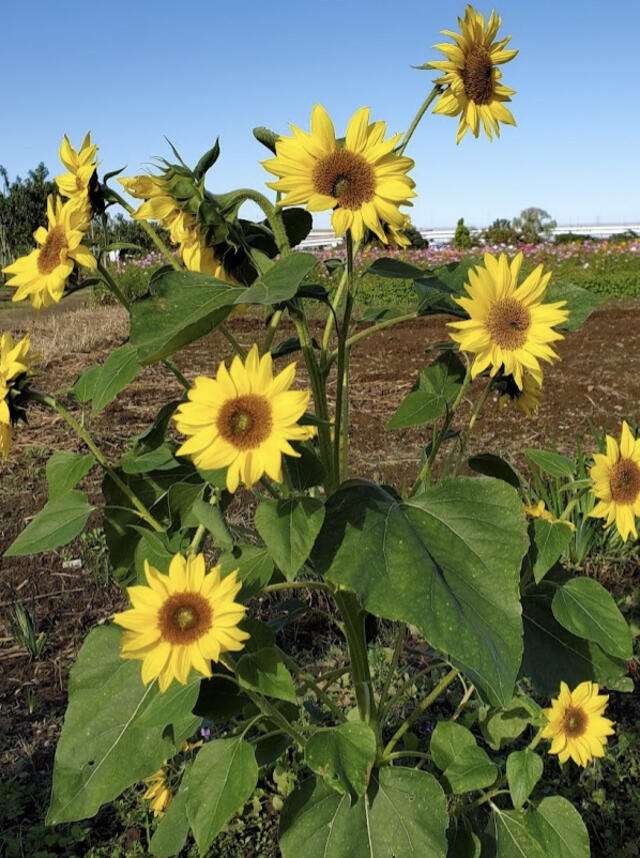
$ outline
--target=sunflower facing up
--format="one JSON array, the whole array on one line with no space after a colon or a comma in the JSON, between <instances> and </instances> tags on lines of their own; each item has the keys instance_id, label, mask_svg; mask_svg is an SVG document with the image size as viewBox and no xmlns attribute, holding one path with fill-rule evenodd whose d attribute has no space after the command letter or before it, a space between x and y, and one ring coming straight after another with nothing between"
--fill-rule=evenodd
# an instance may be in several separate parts
<instances>
[{"instance_id":1,"label":"sunflower facing up","mask_svg":"<svg viewBox=\"0 0 640 858\"><path fill-rule=\"evenodd\" d=\"M500 137L499 122L516 125L513 115L505 105L516 92L500 83L502 74L498 66L512 60L517 54L518 50L505 50L511 36L494 42L502 20L493 10L485 28L485 17L468 4L465 11L464 19L458 18L460 33L444 29L443 34L454 39L455 44L444 43L433 46L445 54L446 60L427 63L426 67L444 72L443 76L437 79L435 83L446 88L439 98L433 112L453 117L460 115L457 137L458 144L469 128L477 139L482 124L489 139L493 139L493 132Z\"/></svg>"},{"instance_id":2,"label":"sunflower facing up","mask_svg":"<svg viewBox=\"0 0 640 858\"><path fill-rule=\"evenodd\" d=\"M2 271L13 275L6 283L17 290L12 300L19 301L28 297L33 307L38 311L60 301L67 281L76 264L94 270L97 266L95 258L83 244L82 211L72 199L63 204L58 196L54 202L53 196L49 196L47 202L49 228L40 227L32 234L40 247L6 267Z\"/></svg>"},{"instance_id":3,"label":"sunflower facing up","mask_svg":"<svg viewBox=\"0 0 640 858\"><path fill-rule=\"evenodd\" d=\"M589 681L581 682L571 693L565 682L561 682L560 695L551 702L551 707L542 711L548 722L541 735L552 740L550 753L557 754L562 764L571 758L580 766L585 767L593 758L604 756L604 746L608 741L607 737L614 733L614 723L603 715L609 696L598 694L599 686Z\"/></svg>"},{"instance_id":4,"label":"sunflower facing up","mask_svg":"<svg viewBox=\"0 0 640 858\"><path fill-rule=\"evenodd\" d=\"M315 427L299 425L297 421L304 413L310 400L310 391L289 390L294 380L296 364L292 362L274 378L271 354L267 353L260 358L258 347L253 345L244 364L238 356L234 358L229 369L221 362L215 379L199 375L188 395L189 401L179 406L174 417L178 431L189 437L177 451L177 455L190 456L198 469L227 469L226 484L232 494L241 482L249 488L265 474L277 482L282 482L282 455L300 456L288 442L292 440L305 441L315 436Z\"/></svg>"},{"instance_id":5,"label":"sunflower facing up","mask_svg":"<svg viewBox=\"0 0 640 858\"><path fill-rule=\"evenodd\" d=\"M469 319L447 324L460 332L450 334L451 338L460 345L460 349L476 355L471 371L472 379L489 367L492 378L503 366L505 375L511 375L519 390L524 390L523 374L527 371L541 378L540 359L550 362L559 357L548 344L564 337L552 328L565 321L570 313L564 307L565 301L546 304L542 303L551 273L544 274L541 264L518 286L518 281L523 255L520 251L509 264L504 253L497 258L487 252L484 256L484 265L469 270L469 283L464 285L468 296L453 299L469 314Z\"/></svg>"},{"instance_id":6,"label":"sunflower facing up","mask_svg":"<svg viewBox=\"0 0 640 858\"><path fill-rule=\"evenodd\" d=\"M627 541L629 535L638 538L635 520L640 514L640 439L635 439L626 421L623 421L620 444L611 436L606 435L606 454L594 453L594 464L590 471L590 476L594 483L592 493L600 500L589 515L593 517L606 519L605 526L609 526L614 523L623 541Z\"/></svg>"},{"instance_id":7,"label":"sunflower facing up","mask_svg":"<svg viewBox=\"0 0 640 858\"><path fill-rule=\"evenodd\" d=\"M237 627L247 611L243 605L234 601L241 587L241 582L237 581L237 569L222 579L220 566L215 566L206 574L203 554L185 557L177 553L172 559L168 573L164 575L144 561L144 570L148 586L135 586L126 588L133 608L114 615L114 622L126 629L122 639L121 652L123 658L142 660L142 680L145 685L158 677L160 692L165 692L173 680L185 685L192 668L209 678L212 674L210 661L219 662L221 653L241 650L249 635Z\"/></svg>"},{"instance_id":8,"label":"sunflower facing up","mask_svg":"<svg viewBox=\"0 0 640 858\"><path fill-rule=\"evenodd\" d=\"M406 225L406 215L399 210L400 205L413 205L408 201L417 194L413 191L415 183L406 175L415 162L392 152L403 135L399 134L385 141L386 122L369 122L369 108L362 108L355 113L348 125L344 144L337 142L332 121L324 108L318 103L311 113L311 134L291 124L294 137L280 137L276 143L276 157L262 162L266 170L280 178L266 185L285 194L279 205L305 205L311 212L332 210L332 227L338 236L350 230L355 241L361 241L366 227L375 233L384 244L388 243L381 221L401 230Z\"/></svg>"},{"instance_id":9,"label":"sunflower facing up","mask_svg":"<svg viewBox=\"0 0 640 858\"><path fill-rule=\"evenodd\" d=\"M0 338L0 457L6 459L10 449L12 437L12 424L14 416L13 400L20 392L17 386L20 380L31 373L28 353L30 349L30 339L29 334L15 344L11 334L5 333Z\"/></svg>"},{"instance_id":10,"label":"sunflower facing up","mask_svg":"<svg viewBox=\"0 0 640 858\"><path fill-rule=\"evenodd\" d=\"M69 172L55 178L61 195L75 202L84 217L81 227L84 231L88 226L91 218L91 206L89 198L89 188L97 168L96 157L98 146L91 143L90 131L83 139L79 152L75 150L71 144L66 133L59 151L60 159Z\"/></svg>"}]
</instances>

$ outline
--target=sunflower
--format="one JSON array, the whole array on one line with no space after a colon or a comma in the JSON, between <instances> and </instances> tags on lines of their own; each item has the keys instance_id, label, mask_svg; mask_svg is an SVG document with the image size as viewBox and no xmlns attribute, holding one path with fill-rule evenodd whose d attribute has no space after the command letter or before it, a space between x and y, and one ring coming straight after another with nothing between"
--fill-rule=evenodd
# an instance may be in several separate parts
<instances>
[{"instance_id":1,"label":"sunflower","mask_svg":"<svg viewBox=\"0 0 640 858\"><path fill-rule=\"evenodd\" d=\"M21 379L30 374L30 369L28 355L30 347L30 336L26 336L15 344L11 334L5 333L0 338L0 456L6 460L10 449L12 436L12 425L14 414L13 401L20 392L18 385Z\"/></svg>"},{"instance_id":2,"label":"sunflower","mask_svg":"<svg viewBox=\"0 0 640 858\"><path fill-rule=\"evenodd\" d=\"M150 807L155 817L160 818L165 815L173 799L173 795L167 778L166 761L165 765L152 775L144 779L145 783L150 784L142 798L150 801Z\"/></svg>"},{"instance_id":3,"label":"sunflower","mask_svg":"<svg viewBox=\"0 0 640 858\"><path fill-rule=\"evenodd\" d=\"M531 518L538 519L552 523L561 523L567 525L572 532L576 530L575 525L568 520L555 518L550 511L546 509L545 504L543 500L539 500L536 505L525 505L525 514Z\"/></svg>"},{"instance_id":4,"label":"sunflower","mask_svg":"<svg viewBox=\"0 0 640 858\"><path fill-rule=\"evenodd\" d=\"M616 527L623 541L627 540L631 533L636 540L638 537L635 520L640 514L640 439L635 439L626 421L623 421L620 446L612 436L606 435L606 454L594 453L594 465L590 470L590 476L594 483L592 491L599 501L590 513L590 517L606 518L605 526L609 526L615 521Z\"/></svg>"},{"instance_id":5,"label":"sunflower","mask_svg":"<svg viewBox=\"0 0 640 858\"><path fill-rule=\"evenodd\" d=\"M566 762L570 757L579 765L586 767L587 763L595 757L604 757L604 746L608 741L607 737L614 733L614 722L602 716L609 696L598 694L599 686L589 681L581 682L571 693L566 683L561 682L560 695L552 701L551 708L542 710L548 721L542 732L542 737L552 739L550 753L557 754L561 763Z\"/></svg>"},{"instance_id":6,"label":"sunflower","mask_svg":"<svg viewBox=\"0 0 640 858\"><path fill-rule=\"evenodd\" d=\"M297 421L304 413L310 400L310 391L289 390L295 378L295 363L291 363L274 378L271 354L259 356L258 347L253 345L243 365L239 357L233 358L229 371L221 361L215 380L199 375L188 395L189 401L178 408L174 417L178 431L191 437L178 449L177 454L190 456L198 468L209 469L228 468L226 480L228 490L233 493L241 482L249 488L265 474L278 482L282 481L282 453L296 457L300 455L289 444L289 440L307 440L315 435L315 427L297 425Z\"/></svg>"},{"instance_id":7,"label":"sunflower","mask_svg":"<svg viewBox=\"0 0 640 858\"><path fill-rule=\"evenodd\" d=\"M505 407L511 402L527 417L531 417L538 409L543 396L542 389L542 373L524 372L522 380L522 389L520 389L511 375L504 377L501 387L505 391L500 397L499 404L501 408Z\"/></svg>"},{"instance_id":8,"label":"sunflower","mask_svg":"<svg viewBox=\"0 0 640 858\"><path fill-rule=\"evenodd\" d=\"M143 683L147 684L157 677L161 693L167 690L173 679L185 685L192 667L205 676L212 676L210 661L219 661L222 652L241 650L250 635L237 628L247 609L234 600L242 585L237 580L237 569L222 579L220 566L214 567L205 575L205 560L202 554L187 557L177 554L173 558L166 576L144 561L144 570L148 586L134 586L127 589L133 608L114 615L114 621L126 629L122 639L122 658L142 660L141 674Z\"/></svg>"},{"instance_id":9,"label":"sunflower","mask_svg":"<svg viewBox=\"0 0 640 858\"><path fill-rule=\"evenodd\" d=\"M19 301L29 297L33 308L39 310L61 300L67 280L76 264L92 269L96 268L96 260L88 249L82 244L83 234L81 227L82 214L76 203L71 200L63 204L58 196L54 202L53 196L49 196L47 202L49 228L40 227L33 233L35 241L41 246L2 270L13 275L6 284L17 289L12 301Z\"/></svg>"},{"instance_id":10,"label":"sunflower","mask_svg":"<svg viewBox=\"0 0 640 858\"><path fill-rule=\"evenodd\" d=\"M97 168L96 157L98 146L91 143L90 132L84 138L79 151L73 148L66 134L59 151L60 159L69 172L56 177L56 182L62 196L74 201L83 214L83 228L87 228L91 218L91 207L89 199L89 189Z\"/></svg>"},{"instance_id":11,"label":"sunflower","mask_svg":"<svg viewBox=\"0 0 640 858\"><path fill-rule=\"evenodd\" d=\"M387 239L381 221L400 229L405 225L405 215L399 211L399 205L411 205L409 199L414 196L415 183L406 174L414 165L413 160L393 153L402 135L398 134L384 142L386 123L380 121L369 124L369 108L360 108L349 121L344 144L337 142L332 121L323 107L317 104L312 111L310 134L292 125L293 137L280 137L276 143L276 157L262 162L266 170L280 178L267 186L286 194L279 204L283 206L305 204L309 211L333 210L332 225L336 235L342 235L349 229L357 242L363 238L365 228L371 229L386 245Z\"/></svg>"},{"instance_id":12,"label":"sunflower","mask_svg":"<svg viewBox=\"0 0 640 858\"><path fill-rule=\"evenodd\" d=\"M551 272L544 274L541 264L518 286L518 279L523 257L519 252L509 265L504 253L497 258L487 252L484 256L485 265L469 271L469 283L464 285L469 296L454 299L469 315L469 319L448 324L461 332L449 334L462 350L477 354L471 372L473 378L490 366L490 375L494 376L503 366L505 375L512 375L517 388L524 390L523 374L526 370L541 377L540 359L550 362L559 357L548 344L563 337L552 328L565 321L570 313L564 307L565 301L547 304L542 303Z\"/></svg>"},{"instance_id":13,"label":"sunflower","mask_svg":"<svg viewBox=\"0 0 640 858\"><path fill-rule=\"evenodd\" d=\"M464 19L458 18L460 33L444 30L442 34L454 38L455 44L445 43L433 46L445 54L446 60L431 62L425 66L445 73L435 83L446 88L437 101L433 112L450 116L460 116L457 138L458 144L468 129L478 138L481 122L489 139L493 139L492 132L500 137L499 122L515 125L515 120L504 102L510 102L515 91L501 84L502 73L498 66L511 60L517 55L518 50L504 50L511 37L494 42L502 19L493 12L485 26L485 17L468 4Z\"/></svg>"}]
</instances>

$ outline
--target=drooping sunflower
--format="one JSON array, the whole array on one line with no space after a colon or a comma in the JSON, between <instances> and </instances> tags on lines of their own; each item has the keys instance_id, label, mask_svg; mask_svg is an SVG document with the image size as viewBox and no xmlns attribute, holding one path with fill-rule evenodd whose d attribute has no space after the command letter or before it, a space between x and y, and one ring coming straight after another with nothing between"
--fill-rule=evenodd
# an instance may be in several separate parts
<instances>
[{"instance_id":1,"label":"drooping sunflower","mask_svg":"<svg viewBox=\"0 0 640 858\"><path fill-rule=\"evenodd\" d=\"M551 707L542 711L548 721L541 735L552 740L550 753L557 754L562 764L571 758L579 765L585 767L592 758L604 756L604 746L608 741L607 737L614 733L614 722L602 716L609 696L599 694L599 685L586 681L580 684L571 692L566 683L561 681L560 695L551 701Z\"/></svg>"},{"instance_id":2,"label":"drooping sunflower","mask_svg":"<svg viewBox=\"0 0 640 858\"><path fill-rule=\"evenodd\" d=\"M32 234L40 247L6 267L2 271L13 275L6 283L17 290L12 300L19 301L28 297L34 309L39 310L61 300L67 280L76 264L94 270L97 264L89 249L83 245L82 214L75 202L71 200L63 204L61 198L49 196L47 202L49 228L40 227Z\"/></svg>"},{"instance_id":3,"label":"drooping sunflower","mask_svg":"<svg viewBox=\"0 0 640 858\"><path fill-rule=\"evenodd\" d=\"M350 229L355 241L361 240L366 227L376 234L382 242L388 243L381 220L391 227L403 228L406 216L399 209L399 205L411 205L410 198L415 197L415 183L406 175L415 162L393 152L402 135L398 134L385 141L386 123L381 121L369 123L369 108L360 108L349 122L344 145L337 142L332 121L324 108L317 103L312 112L310 134L291 124L294 137L280 137L276 143L276 157L262 162L266 170L280 178L266 185L285 194L279 205L305 205L309 211L333 210L332 225L336 235L342 235Z\"/></svg>"},{"instance_id":4,"label":"drooping sunflower","mask_svg":"<svg viewBox=\"0 0 640 858\"><path fill-rule=\"evenodd\" d=\"M635 520L640 514L640 439L635 439L626 421L623 421L620 444L611 436L606 436L606 454L594 453L594 465L590 470L590 477L595 482L591 491L599 500L589 516L606 519L605 526L609 526L614 522L623 541L627 540L630 534L637 540L638 536Z\"/></svg>"},{"instance_id":5,"label":"drooping sunflower","mask_svg":"<svg viewBox=\"0 0 640 858\"><path fill-rule=\"evenodd\" d=\"M162 818L168 809L173 799L173 795L167 778L166 761L165 765L152 775L144 779L145 783L149 784L148 788L142 797L150 802L150 808L155 818Z\"/></svg>"},{"instance_id":6,"label":"drooping sunflower","mask_svg":"<svg viewBox=\"0 0 640 858\"><path fill-rule=\"evenodd\" d=\"M179 406L174 417L178 431L191 437L178 449L177 454L190 456L198 468L207 469L227 468L226 484L229 492L235 492L240 482L249 488L265 474L278 482L282 482L282 454L297 457L297 453L288 442L292 440L307 440L315 435L315 427L297 425L297 421L304 413L310 400L310 391L289 390L294 380L296 364L292 363L274 377L271 354L259 355L258 346L253 345L244 364L239 357L233 358L229 371L221 361L215 379L199 375L188 394L189 401Z\"/></svg>"},{"instance_id":7,"label":"drooping sunflower","mask_svg":"<svg viewBox=\"0 0 640 858\"><path fill-rule=\"evenodd\" d=\"M512 376L506 376L502 388L504 392L500 398L500 408L506 407L510 402L527 417L531 417L538 409L544 395L542 391L542 385L543 377L541 373L524 372L522 382L522 389L519 388Z\"/></svg>"},{"instance_id":8,"label":"drooping sunflower","mask_svg":"<svg viewBox=\"0 0 640 858\"><path fill-rule=\"evenodd\" d=\"M564 308L565 301L546 304L542 303L551 273L544 274L541 264L518 286L518 281L523 255L519 252L509 264L504 253L497 258L487 252L484 256L484 265L469 270L469 283L464 286L469 296L454 299L469 315L469 319L448 324L460 332L450 334L451 338L460 345L461 350L477 354L471 369L473 378L489 367L492 377L503 367L505 375L512 375L517 388L523 390L523 373L527 370L537 376L541 375L540 359L550 362L559 357L548 344L564 337L552 328L566 320L570 312Z\"/></svg>"},{"instance_id":9,"label":"drooping sunflower","mask_svg":"<svg viewBox=\"0 0 640 858\"><path fill-rule=\"evenodd\" d=\"M498 66L512 60L519 51L505 49L511 37L495 41L502 19L493 12L485 26L484 16L476 11L470 4L466 6L464 19L458 18L460 33L444 29L443 34L454 39L455 44L444 43L433 46L445 54L447 60L430 62L426 67L444 72L443 76L437 79L436 84L447 87L439 97L433 112L454 117L460 115L457 139L458 144L469 128L477 139L482 124L489 139L493 139L492 132L500 137L499 122L515 125L514 117L505 105L516 92L501 83L502 74Z\"/></svg>"},{"instance_id":10,"label":"drooping sunflower","mask_svg":"<svg viewBox=\"0 0 640 858\"><path fill-rule=\"evenodd\" d=\"M14 416L14 400L19 394L19 382L31 373L29 356L30 344L29 334L15 344L11 334L5 333L0 338L0 457L6 459L10 450L12 437L12 424Z\"/></svg>"},{"instance_id":11,"label":"drooping sunflower","mask_svg":"<svg viewBox=\"0 0 640 858\"><path fill-rule=\"evenodd\" d=\"M88 227L91 217L91 207L89 197L90 184L96 172L97 167L96 158L98 147L91 143L90 131L83 139L80 149L76 151L71 144L66 133L59 151L60 159L69 172L55 178L60 192L63 196L75 202L84 215L83 230Z\"/></svg>"},{"instance_id":12,"label":"drooping sunflower","mask_svg":"<svg viewBox=\"0 0 640 858\"><path fill-rule=\"evenodd\" d=\"M247 611L243 605L234 601L241 587L236 570L222 579L220 565L206 573L203 554L187 557L177 554L172 559L168 574L163 574L144 561L144 570L148 586L134 586L127 589L133 608L114 615L114 621L127 630L123 635L121 648L122 658L142 660L141 674L143 683L147 684L157 677L161 693L165 691L174 679L185 685L192 667L207 677L211 676L211 661L218 661L222 652L241 650L249 635L237 627Z\"/></svg>"},{"instance_id":13,"label":"drooping sunflower","mask_svg":"<svg viewBox=\"0 0 640 858\"><path fill-rule=\"evenodd\" d=\"M555 518L550 511L546 509L545 504L543 500L539 500L537 504L533 505L525 505L525 514L531 518L543 520L552 523L561 523L567 525L572 532L576 530L575 525L568 520Z\"/></svg>"}]
</instances>

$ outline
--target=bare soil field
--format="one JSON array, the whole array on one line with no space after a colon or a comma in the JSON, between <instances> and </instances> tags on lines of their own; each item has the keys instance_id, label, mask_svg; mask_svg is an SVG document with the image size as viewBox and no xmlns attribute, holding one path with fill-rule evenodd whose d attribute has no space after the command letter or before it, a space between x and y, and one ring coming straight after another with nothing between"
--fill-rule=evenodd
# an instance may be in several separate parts
<instances>
[{"instance_id":1,"label":"bare soil field","mask_svg":"<svg viewBox=\"0 0 640 858\"><path fill-rule=\"evenodd\" d=\"M125 604L118 586L100 581L99 558L91 541L78 540L72 545L43 556L0 559L0 616L6 616L13 590L27 607L35 611L37 626L47 635L43 658L33 662L0 624L0 761L4 764L24 755L48 768L65 709L68 671L87 632ZM620 421L638 416L640 397L640 303L632 301L612 301L589 319L582 329L557 344L562 359L545 374L546 397L536 417L526 420L515 408L498 409L496 400L488 403L477 424L469 453L495 451L521 465L521 448L556 442L561 451L573 453L575 434L590 438L589 422L618 434ZM416 460L429 437L425 428L388 432L384 427L421 370L433 358L425 352L447 338L444 318L400 324L354 347L352 368L352 474L398 484L415 477ZM90 363L100 362L127 337L126 316L119 308L80 309L34 319L16 312L3 312L2 327L20 335L31 330L34 350L42 355L35 385L42 390L63 392ZM30 407L28 425L17 426L10 460L0 464L0 555L46 501L45 463L53 450L80 448L58 416L41 407ZM181 390L174 377L160 365L144 369L130 386L96 419L88 422L91 433L109 458L115 461L130 436L144 430L162 404L180 396ZM229 346L220 336L212 336L177 354L177 362L189 379L198 374L214 374L220 360L229 356ZM248 316L234 318L228 326L243 345L248 345L261 334L262 321ZM90 496L99 497L99 476L84 481ZM284 323L280 332L283 339L293 334ZM100 526L97 513L87 528ZM304 373L300 371L299 385L305 385Z\"/></svg>"}]
</instances>

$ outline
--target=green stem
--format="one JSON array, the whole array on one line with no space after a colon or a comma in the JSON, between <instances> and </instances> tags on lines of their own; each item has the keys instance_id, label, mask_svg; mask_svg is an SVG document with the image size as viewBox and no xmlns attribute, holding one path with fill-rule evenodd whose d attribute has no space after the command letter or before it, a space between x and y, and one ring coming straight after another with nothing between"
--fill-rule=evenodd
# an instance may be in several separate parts
<instances>
[{"instance_id":1,"label":"green stem","mask_svg":"<svg viewBox=\"0 0 640 858\"><path fill-rule=\"evenodd\" d=\"M181 265L174 255L161 239L148 221L143 219L135 219L150 237L153 242L159 250L165 257L175 270L182 270ZM121 196L111 188L109 188L109 193L127 212L131 216L135 216L135 209Z\"/></svg>"},{"instance_id":2,"label":"green stem","mask_svg":"<svg viewBox=\"0 0 640 858\"><path fill-rule=\"evenodd\" d=\"M395 746L409 729L412 725L446 689L455 680L459 673L458 669L452 668L442 679L429 694L412 712L402 723L386 746L383 753L383 759L392 752Z\"/></svg>"},{"instance_id":3,"label":"green stem","mask_svg":"<svg viewBox=\"0 0 640 858\"><path fill-rule=\"evenodd\" d=\"M383 721L387 713L393 710L393 709L406 693L411 688L417 683L419 679L437 669L448 666L443 662L437 662L422 669L417 673L406 681L388 702L380 707L379 712L379 719Z\"/></svg>"},{"instance_id":4,"label":"green stem","mask_svg":"<svg viewBox=\"0 0 640 858\"><path fill-rule=\"evenodd\" d=\"M285 228L278 209L262 194L252 189L241 189L235 192L246 200L250 200L256 203L263 211L268 221L274 235L275 240L281 255L284 256L291 254L291 250Z\"/></svg>"},{"instance_id":5,"label":"green stem","mask_svg":"<svg viewBox=\"0 0 640 858\"><path fill-rule=\"evenodd\" d=\"M240 356L243 360L246 359L247 352L223 323L217 328L223 336L232 347L235 353Z\"/></svg>"},{"instance_id":6,"label":"green stem","mask_svg":"<svg viewBox=\"0 0 640 858\"><path fill-rule=\"evenodd\" d=\"M129 312L131 304L121 290L107 268L98 262L98 270L110 291L123 307ZM163 359L162 362L174 375L186 390L190 389L191 385L172 359Z\"/></svg>"},{"instance_id":7,"label":"green stem","mask_svg":"<svg viewBox=\"0 0 640 858\"><path fill-rule=\"evenodd\" d=\"M467 449L470 438L477 419L489 396L493 388L493 383L494 379L490 378L482 393L472 411L467 428L463 437L460 442L460 446L454 470L454 477L458 472L463 458Z\"/></svg>"},{"instance_id":8,"label":"green stem","mask_svg":"<svg viewBox=\"0 0 640 858\"><path fill-rule=\"evenodd\" d=\"M313 676L298 666L296 662L280 649L277 649L286 665L301 679L305 686L315 694L318 700L322 702L331 711L338 721L345 722L347 719L344 714L329 696L316 682Z\"/></svg>"},{"instance_id":9,"label":"green stem","mask_svg":"<svg viewBox=\"0 0 640 858\"><path fill-rule=\"evenodd\" d=\"M350 337L346 340L346 346L349 348L367 338L385 329L404 322L415 320L418 316L418 312L413 312L404 315L382 321L371 326ZM329 354L326 361L326 366L330 366L336 359L338 354L337 349Z\"/></svg>"},{"instance_id":10,"label":"green stem","mask_svg":"<svg viewBox=\"0 0 640 858\"><path fill-rule=\"evenodd\" d=\"M431 450L427 460L420 471L413 486L411 494L414 494L421 482L429 480L432 467L440 447L452 422L454 416L462 401L465 394L472 382L471 375L470 365L467 363L467 370L456 399L452 405L448 410L442 425L434 438Z\"/></svg>"},{"instance_id":11,"label":"green stem","mask_svg":"<svg viewBox=\"0 0 640 858\"><path fill-rule=\"evenodd\" d=\"M380 695L378 709L379 722L388 697L390 685L398 665L401 653L404 647L407 629L406 623L400 623L394 647L390 664Z\"/></svg>"},{"instance_id":12,"label":"green stem","mask_svg":"<svg viewBox=\"0 0 640 858\"><path fill-rule=\"evenodd\" d=\"M57 411L82 440L94 456L96 460L122 492L128 497L142 519L148 523L156 532L165 532L163 528L144 505L130 487L125 484L111 467L89 434L61 404L51 395L30 391L30 398L52 408Z\"/></svg>"},{"instance_id":13,"label":"green stem","mask_svg":"<svg viewBox=\"0 0 640 858\"><path fill-rule=\"evenodd\" d=\"M342 272L341 278L331 303L332 310L328 315L323 336L321 354L321 365L324 365L331 335L335 319L334 316L338 311L347 282L348 276L346 268Z\"/></svg>"},{"instance_id":14,"label":"green stem","mask_svg":"<svg viewBox=\"0 0 640 858\"><path fill-rule=\"evenodd\" d=\"M344 623L344 630L349 653L352 676L359 713L361 720L367 723L374 723L376 719L372 683L365 636L364 624L366 613L360 606L355 596L347 591L337 591L334 597Z\"/></svg>"},{"instance_id":15,"label":"green stem","mask_svg":"<svg viewBox=\"0 0 640 858\"><path fill-rule=\"evenodd\" d=\"M398 149L394 151L399 155L402 155L408 144L419 123L433 101L442 91L442 87L438 84L436 84L420 107L406 133Z\"/></svg>"},{"instance_id":16,"label":"green stem","mask_svg":"<svg viewBox=\"0 0 640 858\"><path fill-rule=\"evenodd\" d=\"M346 345L354 300L354 263L353 242L350 230L346 234L346 244L347 290L344 313L338 337L336 391L334 442L334 468L339 483L347 479L348 461L348 433L349 429L348 410L349 349Z\"/></svg>"},{"instance_id":17,"label":"green stem","mask_svg":"<svg viewBox=\"0 0 640 858\"><path fill-rule=\"evenodd\" d=\"M279 323L283 314L283 310L276 310L271 317L263 345L261 350L261 354L265 354L270 350Z\"/></svg>"},{"instance_id":18,"label":"green stem","mask_svg":"<svg viewBox=\"0 0 640 858\"><path fill-rule=\"evenodd\" d=\"M416 758L427 761L431 759L431 755L424 752L405 750L394 752L384 756L383 761L389 761L395 759L405 758L409 757L412 758Z\"/></svg>"},{"instance_id":19,"label":"green stem","mask_svg":"<svg viewBox=\"0 0 640 858\"><path fill-rule=\"evenodd\" d=\"M320 581L285 581L265 586L260 592L263 594L277 592L292 589L309 589L318 590L326 592L331 592L331 588L326 584Z\"/></svg>"}]
</instances>

